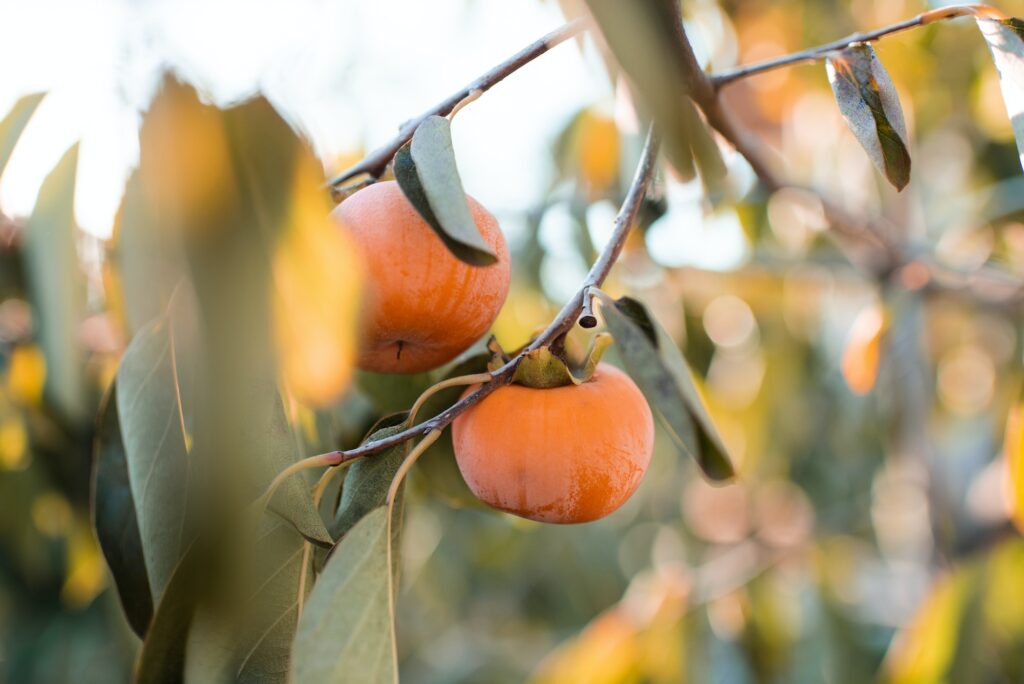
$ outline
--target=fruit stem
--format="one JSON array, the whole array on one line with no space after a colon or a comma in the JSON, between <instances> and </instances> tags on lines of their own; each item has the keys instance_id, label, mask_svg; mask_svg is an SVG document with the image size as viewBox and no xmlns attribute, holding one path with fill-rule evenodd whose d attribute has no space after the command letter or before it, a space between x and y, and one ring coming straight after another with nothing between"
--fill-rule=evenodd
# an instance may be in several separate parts
<instances>
[{"instance_id":1,"label":"fruit stem","mask_svg":"<svg viewBox=\"0 0 1024 684\"><path fill-rule=\"evenodd\" d=\"M427 434L412 450L401 465L392 481L388 491L386 502L389 509L392 507L399 488L407 473L419 458L441 435L441 429L434 429Z\"/></svg>"}]
</instances>

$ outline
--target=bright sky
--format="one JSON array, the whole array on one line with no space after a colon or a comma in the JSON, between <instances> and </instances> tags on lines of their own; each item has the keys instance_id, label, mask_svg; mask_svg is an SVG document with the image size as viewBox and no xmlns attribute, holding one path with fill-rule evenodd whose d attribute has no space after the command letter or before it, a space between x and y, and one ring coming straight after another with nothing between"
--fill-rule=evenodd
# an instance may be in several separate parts
<instances>
[{"instance_id":1,"label":"bright sky","mask_svg":"<svg viewBox=\"0 0 1024 684\"><path fill-rule=\"evenodd\" d=\"M49 92L25 132L0 183L0 206L11 215L30 214L42 179L71 144L81 139L76 214L81 228L97 237L108 237L126 178L138 156L137 125L164 66L171 66L218 104L228 104L261 89L303 131L326 160L364 146L368 150L390 138L400 123L427 108L563 21L556 2L478 2L470 0L389 0L378 2L347 0L153 0L144 3L127 0L0 0L1 44L0 111L5 111L19 96L36 91ZM497 86L459 115L453 132L461 175L467 190L500 216L521 212L542 198L552 173L548 148L558 132L578 108L593 103L611 104L614 96L598 60L570 43L562 45ZM661 237L659 248L677 252L675 262L693 263L692 248L700 241L701 214L690 201L681 213L662 223L682 225ZM738 232L729 226L726 250L735 260Z\"/></svg>"}]
</instances>

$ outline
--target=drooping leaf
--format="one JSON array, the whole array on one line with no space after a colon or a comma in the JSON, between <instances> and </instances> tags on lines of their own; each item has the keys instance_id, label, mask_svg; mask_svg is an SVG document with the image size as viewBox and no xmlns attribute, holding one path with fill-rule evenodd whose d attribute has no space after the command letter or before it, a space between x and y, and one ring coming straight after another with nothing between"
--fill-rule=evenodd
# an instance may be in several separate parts
<instances>
[{"instance_id":1,"label":"drooping leaf","mask_svg":"<svg viewBox=\"0 0 1024 684\"><path fill-rule=\"evenodd\" d=\"M78 342L78 327L84 315L84 278L80 269L76 247L76 229L73 211L78 150L77 144L68 150L42 184L35 207L27 225L25 249L30 291L47 369L44 391L46 397L67 419L84 422L88 414L84 375L84 360Z\"/></svg>"},{"instance_id":2,"label":"drooping leaf","mask_svg":"<svg viewBox=\"0 0 1024 684\"><path fill-rule=\"evenodd\" d=\"M1002 93L1012 125L1022 165L1024 168L1024 20L1017 18L1010 18L1002 21L978 18L977 23L990 48L999 76Z\"/></svg>"},{"instance_id":3,"label":"drooping leaf","mask_svg":"<svg viewBox=\"0 0 1024 684\"><path fill-rule=\"evenodd\" d=\"M828 59L827 64L828 77L841 113L852 131L875 165L897 190L901 190L909 183L911 169L908 136L901 105L891 79L870 44L857 44Z\"/></svg>"},{"instance_id":4,"label":"drooping leaf","mask_svg":"<svg viewBox=\"0 0 1024 684\"><path fill-rule=\"evenodd\" d=\"M0 176L2 176L11 155L21 135L46 93L33 93L20 98L0 123Z\"/></svg>"},{"instance_id":5,"label":"drooping leaf","mask_svg":"<svg viewBox=\"0 0 1024 684\"><path fill-rule=\"evenodd\" d=\"M618 0L587 0L588 5L612 51L631 83L639 109L653 119L664 142L666 156L679 175L685 179L693 178L696 168L700 170L702 181L710 191L716 192L727 172L717 145L689 95L692 53L688 53L679 37L682 27L678 4L670 0L647 0L643 2L622 2Z\"/></svg>"},{"instance_id":6,"label":"drooping leaf","mask_svg":"<svg viewBox=\"0 0 1024 684\"><path fill-rule=\"evenodd\" d=\"M115 582L122 607L132 628L140 637L144 636L153 613L153 602L143 554L136 509L129 479L126 454L118 418L115 382L108 393L100 410L95 441L94 478L92 493L92 515L98 541Z\"/></svg>"},{"instance_id":7,"label":"drooping leaf","mask_svg":"<svg viewBox=\"0 0 1024 684\"><path fill-rule=\"evenodd\" d=\"M332 681L359 682L363 684L394 684L398 676L393 615L392 581L388 566L389 544L387 507L381 506L363 517L345 536L330 558L309 597L308 604L300 619L293 649L292 681L296 684L319 684Z\"/></svg>"},{"instance_id":8,"label":"drooping leaf","mask_svg":"<svg viewBox=\"0 0 1024 684\"><path fill-rule=\"evenodd\" d=\"M496 263L497 257L483 239L472 216L456 165L451 137L450 122L444 117L432 116L420 124L410 142L399 150L394 160L394 174L403 192L419 213L435 231L454 256L471 265L484 266Z\"/></svg>"},{"instance_id":9,"label":"drooping leaf","mask_svg":"<svg viewBox=\"0 0 1024 684\"><path fill-rule=\"evenodd\" d=\"M187 520L190 460L183 396L188 396L187 383L182 373L186 365L178 359L180 334L175 335L179 322L175 316L166 315L155 320L138 332L125 352L117 374L117 408L124 445L131 491L135 503L144 559L155 605L159 603L173 572L190 541Z\"/></svg>"},{"instance_id":10,"label":"drooping leaf","mask_svg":"<svg viewBox=\"0 0 1024 684\"><path fill-rule=\"evenodd\" d=\"M694 458L707 477L718 482L733 477L734 470L725 447L699 394L688 364L670 336L650 315L641 302L625 297L613 302L607 295L599 294L604 319L629 374L635 380L678 445Z\"/></svg>"},{"instance_id":11,"label":"drooping leaf","mask_svg":"<svg viewBox=\"0 0 1024 684\"><path fill-rule=\"evenodd\" d=\"M329 530L334 539L340 539L371 511L385 504L388 490L399 468L411 449L413 443L410 439L382 453L360 459L350 467L346 477L337 514ZM366 439L367 444L401 432L404 428L404 422L380 428ZM332 554L340 553L341 549L336 547Z\"/></svg>"},{"instance_id":12,"label":"drooping leaf","mask_svg":"<svg viewBox=\"0 0 1024 684\"><path fill-rule=\"evenodd\" d=\"M253 428L259 433L250 436L254 457L252 467L261 486L267 486L276 475L298 459L297 444L286 417L280 396L272 385L253 388L254 396L252 406ZM309 489L302 477L297 475L284 482L270 501L270 508L292 524L305 538L324 546L332 544L332 540L324 523L313 503ZM257 394L262 394L262 400L256 398Z\"/></svg>"}]
</instances>

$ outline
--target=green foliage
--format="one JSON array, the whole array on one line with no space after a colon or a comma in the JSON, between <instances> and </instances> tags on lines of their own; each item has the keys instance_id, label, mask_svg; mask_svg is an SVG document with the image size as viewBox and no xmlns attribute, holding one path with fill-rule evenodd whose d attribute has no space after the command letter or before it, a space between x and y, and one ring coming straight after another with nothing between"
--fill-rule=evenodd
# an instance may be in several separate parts
<instances>
[{"instance_id":1,"label":"green foliage","mask_svg":"<svg viewBox=\"0 0 1024 684\"><path fill-rule=\"evenodd\" d=\"M309 597L309 604L300 620L295 642L292 680L298 684L348 680L377 684L398 682L398 673L393 615L394 583L389 560L393 543L388 507L380 506L363 517L342 539Z\"/></svg>"},{"instance_id":2,"label":"green foliage","mask_svg":"<svg viewBox=\"0 0 1024 684\"><path fill-rule=\"evenodd\" d=\"M638 301L625 297L615 302L605 295L600 295L605 321L615 340L617 349L628 371L642 390L678 447L695 459L705 474L713 480L719 481L731 479L735 474L726 449L699 395L687 363L673 340Z\"/></svg>"}]
</instances>

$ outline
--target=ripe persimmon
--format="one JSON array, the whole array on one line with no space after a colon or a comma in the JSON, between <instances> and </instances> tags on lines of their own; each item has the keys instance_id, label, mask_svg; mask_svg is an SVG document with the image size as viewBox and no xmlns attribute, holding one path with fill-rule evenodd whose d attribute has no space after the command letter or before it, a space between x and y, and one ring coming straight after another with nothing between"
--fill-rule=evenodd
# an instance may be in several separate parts
<instances>
[{"instance_id":1,"label":"ripe persimmon","mask_svg":"<svg viewBox=\"0 0 1024 684\"><path fill-rule=\"evenodd\" d=\"M460 471L473 493L491 507L533 520L552 523L582 523L602 518L620 507L636 490L649 464L655 439L652 412L638 387L624 372L601 362L590 380L581 384L542 389L513 384L499 388L455 419L453 426L454 451Z\"/></svg>"},{"instance_id":2,"label":"ripe persimmon","mask_svg":"<svg viewBox=\"0 0 1024 684\"><path fill-rule=\"evenodd\" d=\"M496 218L467 194L470 212L486 244L497 255L497 262L487 266L472 266L457 259L404 195L395 180L368 185L343 201L331 214L353 238L362 253L367 277L367 301L363 312L357 365L364 370L392 373L415 373L435 368L457 357L490 328L507 296L510 280L510 261L507 247Z\"/></svg>"}]
</instances>

